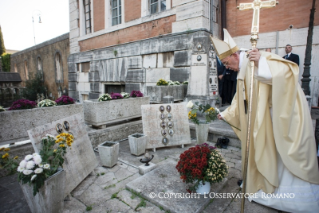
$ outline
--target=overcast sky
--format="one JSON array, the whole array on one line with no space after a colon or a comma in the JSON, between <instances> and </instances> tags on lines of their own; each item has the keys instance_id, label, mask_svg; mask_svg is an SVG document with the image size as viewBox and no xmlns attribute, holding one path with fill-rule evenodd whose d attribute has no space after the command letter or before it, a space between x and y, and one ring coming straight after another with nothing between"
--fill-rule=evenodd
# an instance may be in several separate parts
<instances>
[{"instance_id":1,"label":"overcast sky","mask_svg":"<svg viewBox=\"0 0 319 213\"><path fill-rule=\"evenodd\" d=\"M65 33L69 32L69 0L0 0L0 25L2 29L2 32L6 49L17 50L22 50L30 47L34 45L34 38L32 16L34 17L34 27L36 44L38 44L56 37ZM39 12L41 15L41 19L42 23L39 23Z\"/></svg>"}]
</instances>

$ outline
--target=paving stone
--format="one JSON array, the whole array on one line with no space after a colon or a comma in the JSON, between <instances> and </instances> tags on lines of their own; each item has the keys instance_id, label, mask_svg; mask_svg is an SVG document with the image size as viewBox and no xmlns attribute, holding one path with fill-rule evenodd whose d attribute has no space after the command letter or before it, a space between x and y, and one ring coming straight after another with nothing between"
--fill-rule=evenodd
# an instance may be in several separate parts
<instances>
[{"instance_id":1,"label":"paving stone","mask_svg":"<svg viewBox=\"0 0 319 213\"><path fill-rule=\"evenodd\" d=\"M118 163L118 166L122 168L126 168L124 169L128 168L128 165L127 165L123 163Z\"/></svg>"},{"instance_id":2,"label":"paving stone","mask_svg":"<svg viewBox=\"0 0 319 213\"><path fill-rule=\"evenodd\" d=\"M278 210L272 209L258 204L254 202L249 202L247 198L245 201L245 212L250 213L278 213ZM242 200L239 198L234 198L230 205L226 208L224 212L231 213L236 213L240 212L241 208L241 204Z\"/></svg>"},{"instance_id":3,"label":"paving stone","mask_svg":"<svg viewBox=\"0 0 319 213\"><path fill-rule=\"evenodd\" d=\"M137 173L140 171L138 169L131 166L128 166L128 171L132 172L133 173Z\"/></svg>"},{"instance_id":4,"label":"paving stone","mask_svg":"<svg viewBox=\"0 0 319 213\"><path fill-rule=\"evenodd\" d=\"M135 195L129 191L127 190L123 190L119 192L117 196L118 196L118 200L119 199L127 204L134 210L141 201L141 198Z\"/></svg>"},{"instance_id":5,"label":"paving stone","mask_svg":"<svg viewBox=\"0 0 319 213\"><path fill-rule=\"evenodd\" d=\"M101 166L98 167L97 166L94 170L94 171L96 174L101 173L106 173L110 171L106 168Z\"/></svg>"},{"instance_id":6,"label":"paving stone","mask_svg":"<svg viewBox=\"0 0 319 213\"><path fill-rule=\"evenodd\" d=\"M105 190L102 189L102 188L95 184L93 184L77 198L87 206L99 206L97 205L111 198L112 194L110 194Z\"/></svg>"},{"instance_id":7,"label":"paving stone","mask_svg":"<svg viewBox=\"0 0 319 213\"><path fill-rule=\"evenodd\" d=\"M114 180L115 176L113 172L110 172L106 173L103 175L102 176L100 172L100 174L97 178L94 183L100 186L103 185L112 180Z\"/></svg>"},{"instance_id":8,"label":"paving stone","mask_svg":"<svg viewBox=\"0 0 319 213\"><path fill-rule=\"evenodd\" d=\"M232 158L231 160L230 158L230 162L237 164L241 164L243 162L240 160L236 159Z\"/></svg>"},{"instance_id":9,"label":"paving stone","mask_svg":"<svg viewBox=\"0 0 319 213\"><path fill-rule=\"evenodd\" d=\"M229 172L228 177L231 178L237 178L237 180L242 179L242 175L240 170L233 168L229 168Z\"/></svg>"},{"instance_id":10,"label":"paving stone","mask_svg":"<svg viewBox=\"0 0 319 213\"><path fill-rule=\"evenodd\" d=\"M92 175L91 177L90 175L84 179L71 193L74 197L79 197L83 192L89 188L89 186L93 184L97 177L96 175Z\"/></svg>"},{"instance_id":11,"label":"paving stone","mask_svg":"<svg viewBox=\"0 0 319 213\"><path fill-rule=\"evenodd\" d=\"M235 164L231 162L226 162L227 165L232 168L236 165Z\"/></svg>"},{"instance_id":12,"label":"paving stone","mask_svg":"<svg viewBox=\"0 0 319 213\"><path fill-rule=\"evenodd\" d=\"M146 202L146 206L144 207L140 207L136 210L140 213L165 213L165 211L163 211L157 206L147 201L144 202Z\"/></svg>"},{"instance_id":13,"label":"paving stone","mask_svg":"<svg viewBox=\"0 0 319 213\"><path fill-rule=\"evenodd\" d=\"M108 170L115 173L117 171L121 168L118 164L121 162L119 162L111 168L108 168Z\"/></svg>"},{"instance_id":14,"label":"paving stone","mask_svg":"<svg viewBox=\"0 0 319 213\"><path fill-rule=\"evenodd\" d=\"M109 200L102 205L106 208L103 208L103 211L99 211L102 212L113 212L111 213L116 212L118 213L123 212L127 212L130 208L129 206L117 199L111 199Z\"/></svg>"},{"instance_id":15,"label":"paving stone","mask_svg":"<svg viewBox=\"0 0 319 213\"><path fill-rule=\"evenodd\" d=\"M70 201L64 201L64 208L62 213L81 213L85 212L86 208L86 206L78 200L76 198L72 197L71 197Z\"/></svg>"},{"instance_id":16,"label":"paving stone","mask_svg":"<svg viewBox=\"0 0 319 213\"><path fill-rule=\"evenodd\" d=\"M120 168L119 170L114 173L115 177L118 181L120 181L134 174L134 173L129 171L125 168L124 170L124 168Z\"/></svg>"}]
</instances>

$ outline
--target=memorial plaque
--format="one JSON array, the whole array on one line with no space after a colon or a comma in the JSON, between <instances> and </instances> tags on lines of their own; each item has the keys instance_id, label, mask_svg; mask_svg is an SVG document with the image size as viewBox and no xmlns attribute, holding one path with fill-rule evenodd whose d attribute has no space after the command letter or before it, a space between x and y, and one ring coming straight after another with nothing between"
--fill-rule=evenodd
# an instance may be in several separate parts
<instances>
[{"instance_id":1,"label":"memorial plaque","mask_svg":"<svg viewBox=\"0 0 319 213\"><path fill-rule=\"evenodd\" d=\"M74 137L74 141L70 149L69 147L65 156L65 161L62 168L66 171L66 178L64 195L66 196L68 194L90 174L98 164L98 162L95 155L83 120L81 114L77 114L72 116L68 117L37 127L28 131L28 133L35 151L39 153L42 146L41 142L41 138L48 134L55 136L57 136L59 131L72 134Z\"/></svg>"},{"instance_id":2,"label":"memorial plaque","mask_svg":"<svg viewBox=\"0 0 319 213\"><path fill-rule=\"evenodd\" d=\"M148 136L149 139L147 144L146 149L161 147L173 146L191 143L190 132L188 117L188 112L185 103L179 104L162 104L142 105L141 107L142 113L143 133ZM161 105L163 109L163 111L160 110ZM164 117L164 120L160 119Z\"/></svg>"},{"instance_id":3,"label":"memorial plaque","mask_svg":"<svg viewBox=\"0 0 319 213\"><path fill-rule=\"evenodd\" d=\"M194 54L196 55L192 55L192 66L207 66L207 55L205 54Z\"/></svg>"}]
</instances>

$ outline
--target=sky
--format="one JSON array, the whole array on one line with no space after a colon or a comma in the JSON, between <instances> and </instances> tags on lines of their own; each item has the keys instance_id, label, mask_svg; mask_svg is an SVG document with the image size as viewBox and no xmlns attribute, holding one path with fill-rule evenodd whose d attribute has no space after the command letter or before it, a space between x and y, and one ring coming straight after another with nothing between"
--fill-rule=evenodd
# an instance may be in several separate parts
<instances>
[{"instance_id":1,"label":"sky","mask_svg":"<svg viewBox=\"0 0 319 213\"><path fill-rule=\"evenodd\" d=\"M36 44L38 44L69 32L69 0L0 0L0 24L6 49L15 50L22 50L34 46L34 34ZM40 14L42 23L39 23L39 14ZM34 24L32 21L32 17L34 17ZM33 25L34 25L34 32L33 29Z\"/></svg>"}]
</instances>

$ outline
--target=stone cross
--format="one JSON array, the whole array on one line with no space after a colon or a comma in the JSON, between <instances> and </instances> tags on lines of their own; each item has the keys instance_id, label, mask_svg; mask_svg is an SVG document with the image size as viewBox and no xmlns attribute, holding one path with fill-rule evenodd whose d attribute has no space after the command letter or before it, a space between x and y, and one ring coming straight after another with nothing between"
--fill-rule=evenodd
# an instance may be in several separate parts
<instances>
[{"instance_id":1,"label":"stone cross","mask_svg":"<svg viewBox=\"0 0 319 213\"><path fill-rule=\"evenodd\" d=\"M251 32L251 39L250 39L252 46L253 49L255 49L257 45L258 34L259 30L259 21L260 9L263 8L271 8L276 6L277 1L275 0L262 1L260 0L255 0L251 3L240 3L240 4L237 8L240 10L246 10L253 9L253 16ZM248 123L245 156L244 162L243 181L243 194L247 193L246 192L247 174L248 160L250 144L250 135L252 126L251 117L252 107L253 97L254 67L254 61L250 61L251 70L251 74L250 72L251 77L250 84L249 109L248 107ZM244 213L245 199L245 198L242 199L241 208L241 213Z\"/></svg>"}]
</instances>

